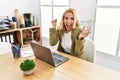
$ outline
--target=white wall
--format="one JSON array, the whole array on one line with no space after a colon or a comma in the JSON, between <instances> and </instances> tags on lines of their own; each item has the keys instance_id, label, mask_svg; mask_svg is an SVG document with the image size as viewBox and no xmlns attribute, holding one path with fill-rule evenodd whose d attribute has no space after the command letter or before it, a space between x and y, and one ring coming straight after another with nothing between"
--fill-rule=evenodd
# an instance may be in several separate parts
<instances>
[{"instance_id":1,"label":"white wall","mask_svg":"<svg viewBox=\"0 0 120 80\"><path fill-rule=\"evenodd\" d=\"M78 13L78 15L81 21L84 21L90 19L90 18L95 16L95 10L96 4L96 0L69 0L70 2L70 7L72 7L76 9Z\"/></svg>"},{"instance_id":2,"label":"white wall","mask_svg":"<svg viewBox=\"0 0 120 80\"><path fill-rule=\"evenodd\" d=\"M23 13L32 13L34 15L38 15L39 11L39 0L0 0L0 8L1 12L0 10L0 16L9 16L10 20L11 18L11 17L15 16L15 9L18 9L21 16Z\"/></svg>"}]
</instances>

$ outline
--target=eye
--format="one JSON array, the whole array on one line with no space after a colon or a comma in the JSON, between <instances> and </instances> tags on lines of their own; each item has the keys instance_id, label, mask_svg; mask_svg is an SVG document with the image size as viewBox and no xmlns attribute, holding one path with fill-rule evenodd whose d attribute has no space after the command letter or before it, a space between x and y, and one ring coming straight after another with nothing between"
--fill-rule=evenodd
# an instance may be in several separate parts
<instances>
[{"instance_id":1,"label":"eye","mask_svg":"<svg viewBox=\"0 0 120 80\"><path fill-rule=\"evenodd\" d=\"M63 18L67 20L68 20L68 17Z\"/></svg>"},{"instance_id":2,"label":"eye","mask_svg":"<svg viewBox=\"0 0 120 80\"><path fill-rule=\"evenodd\" d=\"M71 19L72 20L74 20L73 16Z\"/></svg>"}]
</instances>

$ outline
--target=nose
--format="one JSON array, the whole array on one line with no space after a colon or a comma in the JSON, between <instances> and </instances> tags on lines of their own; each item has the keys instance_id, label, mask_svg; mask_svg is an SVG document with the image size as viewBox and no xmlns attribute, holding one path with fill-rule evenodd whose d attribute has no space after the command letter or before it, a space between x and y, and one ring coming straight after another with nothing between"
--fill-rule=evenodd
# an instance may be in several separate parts
<instances>
[{"instance_id":1,"label":"nose","mask_svg":"<svg viewBox=\"0 0 120 80\"><path fill-rule=\"evenodd\" d=\"M68 23L72 22L71 21L71 19L68 19Z\"/></svg>"}]
</instances>

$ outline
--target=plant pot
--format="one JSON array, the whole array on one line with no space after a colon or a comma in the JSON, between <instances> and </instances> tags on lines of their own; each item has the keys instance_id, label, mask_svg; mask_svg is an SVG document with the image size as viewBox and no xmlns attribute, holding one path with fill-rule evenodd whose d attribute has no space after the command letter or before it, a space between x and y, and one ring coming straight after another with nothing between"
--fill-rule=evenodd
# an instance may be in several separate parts
<instances>
[{"instance_id":1,"label":"plant pot","mask_svg":"<svg viewBox=\"0 0 120 80\"><path fill-rule=\"evenodd\" d=\"M23 42L24 44L28 44L29 42L29 38L25 37L24 39L23 37Z\"/></svg>"},{"instance_id":2,"label":"plant pot","mask_svg":"<svg viewBox=\"0 0 120 80\"><path fill-rule=\"evenodd\" d=\"M34 69L33 70L27 71L23 71L23 74L26 75L31 75L33 73Z\"/></svg>"},{"instance_id":3,"label":"plant pot","mask_svg":"<svg viewBox=\"0 0 120 80\"><path fill-rule=\"evenodd\" d=\"M24 44L28 44L29 42L30 41L26 41L25 43L24 41Z\"/></svg>"},{"instance_id":4,"label":"plant pot","mask_svg":"<svg viewBox=\"0 0 120 80\"><path fill-rule=\"evenodd\" d=\"M32 74L35 67L35 62L34 61L29 59L26 59L22 61L20 65L20 69L23 71L24 75L28 75Z\"/></svg>"}]
</instances>

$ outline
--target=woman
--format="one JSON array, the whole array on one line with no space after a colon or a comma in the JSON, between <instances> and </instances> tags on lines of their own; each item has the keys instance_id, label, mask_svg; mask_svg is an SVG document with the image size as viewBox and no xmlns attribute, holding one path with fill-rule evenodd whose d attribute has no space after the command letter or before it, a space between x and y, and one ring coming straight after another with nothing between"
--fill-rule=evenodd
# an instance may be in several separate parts
<instances>
[{"instance_id":1,"label":"woman","mask_svg":"<svg viewBox=\"0 0 120 80\"><path fill-rule=\"evenodd\" d=\"M52 22L52 26L54 27L50 28L50 45L53 46L57 44L59 42L57 50L62 52L67 53L80 58L85 59L86 59L85 54L83 51L84 43L84 38L87 37L90 32L90 31L89 27L88 29L82 28L84 29L80 28L80 21L78 19L75 9L71 8L68 9L63 13L61 21L59 26L57 27L59 28L56 28L57 24L57 19L50 21Z\"/></svg>"}]
</instances>

